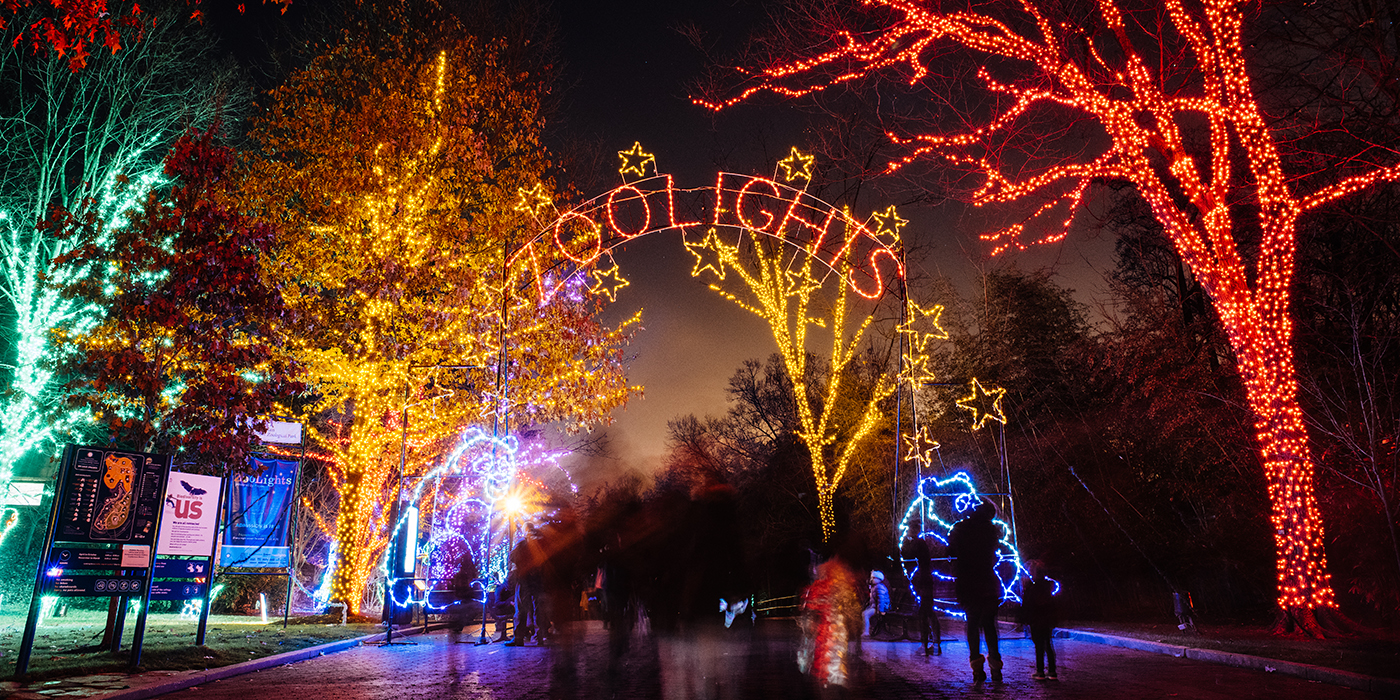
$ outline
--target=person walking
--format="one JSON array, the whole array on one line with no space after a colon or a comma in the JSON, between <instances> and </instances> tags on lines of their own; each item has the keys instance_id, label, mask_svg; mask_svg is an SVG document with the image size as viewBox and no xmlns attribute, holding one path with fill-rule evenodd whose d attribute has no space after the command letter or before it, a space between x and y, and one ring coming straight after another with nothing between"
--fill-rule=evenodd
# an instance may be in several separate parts
<instances>
[{"instance_id":1,"label":"person walking","mask_svg":"<svg viewBox=\"0 0 1400 700\"><path fill-rule=\"evenodd\" d=\"M983 668L983 661L987 662L993 682L1001 682L1003 663L999 652L996 618L1001 596L1001 586L995 570L998 559L997 546L1000 536L999 529L993 521L996 507L984 501L967 517L957 522L950 533L948 553L955 563L955 588L958 601L966 615L966 626L969 660L975 683L986 681L987 673ZM985 659L980 652L979 633L985 638L987 651Z\"/></svg>"},{"instance_id":2,"label":"person walking","mask_svg":"<svg viewBox=\"0 0 1400 700\"><path fill-rule=\"evenodd\" d=\"M870 575L868 582L869 592L868 604L863 611L863 623L864 636L872 636L871 621L874 616L887 614L891 607L891 599L888 587L885 581L885 575L880 570L873 570Z\"/></svg>"},{"instance_id":3,"label":"person walking","mask_svg":"<svg viewBox=\"0 0 1400 700\"><path fill-rule=\"evenodd\" d=\"M509 555L514 569L515 583L515 594L513 636L506 646L523 646L526 641L538 631L539 619L539 610L537 606L541 588L540 571L544 557L538 534L533 526L527 526L527 534ZM539 634L537 640L545 635Z\"/></svg>"},{"instance_id":4,"label":"person walking","mask_svg":"<svg viewBox=\"0 0 1400 700\"><path fill-rule=\"evenodd\" d=\"M1023 584L1022 593L1021 622L1029 627L1031 638L1035 647L1036 673L1031 677L1035 680L1057 680L1056 657L1052 640L1054 627L1058 620L1055 597L1056 583L1046 577L1043 564L1033 561L1026 563L1030 576Z\"/></svg>"},{"instance_id":5,"label":"person walking","mask_svg":"<svg viewBox=\"0 0 1400 700\"><path fill-rule=\"evenodd\" d=\"M918 601L917 616L919 623L923 652L927 655L941 655L941 625L934 608L936 593L936 585L928 543L920 538L914 542L914 556L917 568L911 580L911 586ZM929 644L931 635L934 642L934 651L931 653Z\"/></svg>"}]
</instances>

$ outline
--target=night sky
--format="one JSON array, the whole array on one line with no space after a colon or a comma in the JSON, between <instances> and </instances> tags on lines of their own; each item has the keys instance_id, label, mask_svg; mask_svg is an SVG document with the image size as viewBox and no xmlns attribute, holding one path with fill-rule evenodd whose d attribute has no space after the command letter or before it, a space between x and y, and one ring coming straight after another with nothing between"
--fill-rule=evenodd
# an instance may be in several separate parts
<instances>
[{"instance_id":1,"label":"night sky","mask_svg":"<svg viewBox=\"0 0 1400 700\"><path fill-rule=\"evenodd\" d=\"M759 0L657 2L642 0L578 0L556 4L563 80L559 90L561 113L550 136L553 146L565 152L593 152L610 171L575 173L588 198L619 184L615 153L638 141L656 157L660 172L674 174L678 188L712 184L716 171L772 174L774 165L794 145L803 148L802 113L785 104L742 105L717 116L689 102L690 87L707 68L705 56L678 30L693 25L716 57L731 56L767 19ZM689 413L719 415L726 410L726 381L745 359L764 359L776 349L765 322L718 296L690 274L693 261L676 232L664 232L634 240L615 257L629 283L605 315L613 324L643 309L643 327L628 351L630 381L645 387L645 397L614 413L615 423L603 431L612 447L610 458L573 457L574 476L584 490L632 469L649 475L663 460L667 422ZM1111 241L1086 241L1082 232L1067 243L993 261L976 234L988 228L987 218L954 205L899 209L911 223L902 231L907 241L917 239L929 252L925 258L909 260L912 277L948 276L968 295L978 271L1013 264L1029 271L1049 266L1089 304L1103 287L1102 274L1111 264ZM260 33L272 44L295 36L298 15L314 0L297 0L280 39L265 29L276 10L249 2L244 17L217 3L206 3L209 24L247 64L256 62Z\"/></svg>"}]
</instances>

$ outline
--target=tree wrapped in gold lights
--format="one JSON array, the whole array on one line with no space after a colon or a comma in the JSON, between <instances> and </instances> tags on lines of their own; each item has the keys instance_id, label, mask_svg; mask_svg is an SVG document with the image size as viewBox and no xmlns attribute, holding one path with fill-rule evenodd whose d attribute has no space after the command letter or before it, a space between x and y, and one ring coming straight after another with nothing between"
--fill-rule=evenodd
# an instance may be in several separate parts
<instances>
[{"instance_id":1,"label":"tree wrapped in gold lights","mask_svg":"<svg viewBox=\"0 0 1400 700\"><path fill-rule=\"evenodd\" d=\"M831 274L836 291L828 317L814 317L812 305L825 300L821 292L826 286L812 274L814 257L809 251L791 248L772 238L749 232L741 233L739 241L730 245L715 228L709 229L700 243L684 243L696 259L692 275L711 274L723 282L736 276L743 286L740 292L712 283L711 288L769 324L793 390L800 438L807 447L816 488L824 540L830 540L835 533L834 494L864 442L873 436L882 418L881 402L893 392L896 383L888 373L878 372L873 384L859 382L854 363L873 317L868 316L852 331L848 330L849 287L843 274ZM831 337L831 351L825 367L813 365L817 358L806 350L810 326L822 327ZM837 268L848 261L841 257Z\"/></svg>"},{"instance_id":2,"label":"tree wrapped in gold lights","mask_svg":"<svg viewBox=\"0 0 1400 700\"><path fill-rule=\"evenodd\" d=\"M540 140L539 78L510 66L503 45L460 36L436 41L443 50L430 50L425 39L407 31L391 41L349 41L315 60L272 94L271 107L256 121L253 137L261 150L248 199L282 219L287 234L266 273L282 280L284 295L303 321L295 351L323 398L308 411L324 418L312 423L341 497L332 535L337 546L331 597L357 611L367 582L387 543L403 443L408 474L425 471L468 425L500 421L503 434L515 424L563 421L576 428L602 419L633 392L623 377L620 353L630 329L604 329L595 318L597 303L580 287L540 307L516 294L505 262L528 221L516 208L521 190L547 180L550 162ZM441 365L477 366L483 369L444 369ZM552 198L548 183L535 193Z\"/></svg>"},{"instance_id":3,"label":"tree wrapped in gold lights","mask_svg":"<svg viewBox=\"0 0 1400 700\"><path fill-rule=\"evenodd\" d=\"M882 29L867 32L835 31L803 57L778 56L771 64L750 74L734 98L701 102L717 110L765 91L796 98L879 74L901 73L911 86L941 78L931 64L948 50L960 48L985 62L976 74L993 107L986 119L967 110L959 117L982 124L963 132L887 133L890 140L905 151L888 165L893 172L929 156L980 173L984 181L971 197L976 205L1030 203L1034 208L1022 222L982 236L1000 251L1025 248L1024 239L1042 218L1056 218L1033 243L1061 241L1092 183L1118 180L1135 186L1212 299L1235 354L1255 419L1255 432L1272 508L1281 628L1321 635L1330 624L1340 622L1323 547L1323 530L1314 487L1314 469L1298 399L1288 295L1294 269L1296 223L1302 215L1377 182L1400 179L1400 167L1373 158L1393 158L1393 152L1372 148L1323 172L1309 171L1307 181L1290 179L1268 118L1260 107L1247 70L1241 5L1225 0L1140 4L1103 0L1078 6L1032 1L961 9L909 0L867 0ZM1082 122L1096 126L1098 135L1051 131L1080 138L1046 162L1047 144L1026 138L1027 130Z\"/></svg>"}]
</instances>

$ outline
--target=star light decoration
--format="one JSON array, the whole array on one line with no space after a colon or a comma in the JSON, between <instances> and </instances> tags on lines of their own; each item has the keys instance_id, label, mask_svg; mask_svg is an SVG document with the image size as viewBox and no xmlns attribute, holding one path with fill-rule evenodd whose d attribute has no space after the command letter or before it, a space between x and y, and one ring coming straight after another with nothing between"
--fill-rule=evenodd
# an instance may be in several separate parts
<instances>
[{"instance_id":1,"label":"star light decoration","mask_svg":"<svg viewBox=\"0 0 1400 700\"><path fill-rule=\"evenodd\" d=\"M792 147L790 155L786 158L778 162L778 166L782 169L784 182L790 183L796 180L808 182L812 179L815 156L801 153L796 147Z\"/></svg>"},{"instance_id":2,"label":"star light decoration","mask_svg":"<svg viewBox=\"0 0 1400 700\"><path fill-rule=\"evenodd\" d=\"M619 173L625 177L630 172L640 178L646 178L646 166L651 165L654 173L656 169L655 155L643 151L640 142L634 142L632 149L618 152L621 162Z\"/></svg>"},{"instance_id":3,"label":"star light decoration","mask_svg":"<svg viewBox=\"0 0 1400 700\"><path fill-rule=\"evenodd\" d=\"M906 320L897 327L898 332L909 336L909 346L921 353L927 352L929 339L947 340L950 336L940 323L944 307L940 305L934 305L927 308L922 307L911 299L907 305Z\"/></svg>"},{"instance_id":4,"label":"star light decoration","mask_svg":"<svg viewBox=\"0 0 1400 700\"><path fill-rule=\"evenodd\" d=\"M553 204L553 200L544 190L542 183L536 183L531 189L522 188L518 189L518 200L514 207L516 211L526 213L538 218L543 210Z\"/></svg>"},{"instance_id":5,"label":"star light decoration","mask_svg":"<svg viewBox=\"0 0 1400 700\"><path fill-rule=\"evenodd\" d=\"M911 299L907 302L904 322L897 326L897 332L908 336L908 342L904 352L901 379L915 388L924 383L933 381L936 377L929 367L928 346L931 339L947 340L949 336L939 323L944 309L943 305L935 305L925 308Z\"/></svg>"},{"instance_id":6,"label":"star light decoration","mask_svg":"<svg viewBox=\"0 0 1400 700\"><path fill-rule=\"evenodd\" d=\"M915 461L925 465L931 465L934 451L940 448L940 444L929 436L927 426L922 426L912 435L904 435L903 439L906 447L906 460Z\"/></svg>"},{"instance_id":7,"label":"star light decoration","mask_svg":"<svg viewBox=\"0 0 1400 700\"><path fill-rule=\"evenodd\" d=\"M900 240L900 230L910 222L898 216L895 205L891 205L885 210L872 213L872 219L875 224L875 236L884 238L890 244L897 244Z\"/></svg>"},{"instance_id":8,"label":"star light decoration","mask_svg":"<svg viewBox=\"0 0 1400 700\"><path fill-rule=\"evenodd\" d=\"M709 228L700 243L693 243L683 240L683 244L690 253L697 259L691 273L693 277L698 277L703 273L707 271L717 276L721 281L725 279L725 273L726 265L732 265L738 254L737 245L732 246L723 242L716 228Z\"/></svg>"},{"instance_id":9,"label":"star light decoration","mask_svg":"<svg viewBox=\"0 0 1400 700\"><path fill-rule=\"evenodd\" d=\"M989 391L984 388L978 379L974 377L971 382L971 394L963 398L957 400L956 405L972 412L973 416L973 430L979 430L989 418L1005 424L1007 420L1001 406L1001 401L1006 390L1000 387L996 387Z\"/></svg>"},{"instance_id":10,"label":"star light decoration","mask_svg":"<svg viewBox=\"0 0 1400 700\"><path fill-rule=\"evenodd\" d=\"M613 260L610 268L604 269L594 268L588 275L595 281L589 288L590 292L596 295L605 295L610 302L615 302L617 293L624 287L629 286L630 282L620 276L620 268Z\"/></svg>"}]
</instances>

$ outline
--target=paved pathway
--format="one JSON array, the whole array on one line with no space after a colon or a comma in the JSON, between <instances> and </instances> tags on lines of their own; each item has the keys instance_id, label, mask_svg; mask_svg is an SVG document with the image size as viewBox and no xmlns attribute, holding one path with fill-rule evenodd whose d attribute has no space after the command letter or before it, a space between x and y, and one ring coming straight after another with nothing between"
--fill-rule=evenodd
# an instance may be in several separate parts
<instances>
[{"instance_id":1,"label":"paved pathway","mask_svg":"<svg viewBox=\"0 0 1400 700\"><path fill-rule=\"evenodd\" d=\"M722 643L719 672L730 676L721 698L817 698L826 696L881 699L926 698L1195 698L1233 700L1244 698L1308 698L1356 700L1381 696L1292 677L1062 639L1056 641L1060 662L1060 681L1033 682L1033 646L1016 636L1003 641L1002 650L1006 663L1004 683L977 685L970 682L965 643L944 642L944 656L924 657L916 643L866 641L861 660L854 665L851 687L844 692L820 694L795 668L795 627L767 622L749 638L735 634ZM591 622L573 652L574 664L563 663L571 654L563 647L451 644L443 632L415 638L418 645L358 648L209 684L166 696L183 700L253 700L350 700L434 698L506 699L563 698L662 698L661 673L698 668L705 657L693 642L660 644L648 637L636 638L621 670L608 676L606 632ZM959 625L945 625L945 636L962 632ZM661 664L662 648L674 663Z\"/></svg>"}]
</instances>

